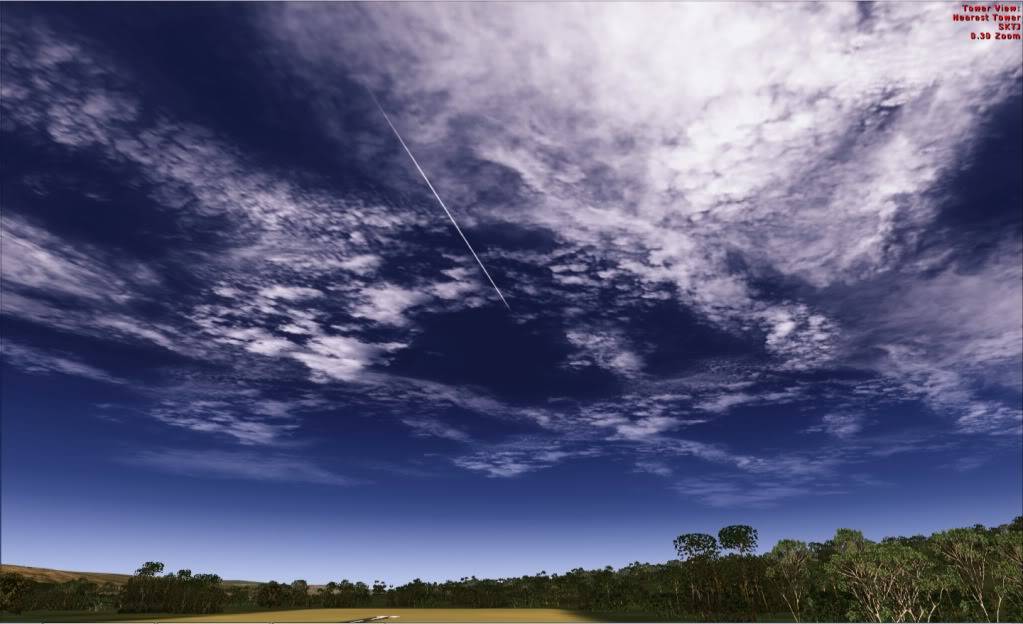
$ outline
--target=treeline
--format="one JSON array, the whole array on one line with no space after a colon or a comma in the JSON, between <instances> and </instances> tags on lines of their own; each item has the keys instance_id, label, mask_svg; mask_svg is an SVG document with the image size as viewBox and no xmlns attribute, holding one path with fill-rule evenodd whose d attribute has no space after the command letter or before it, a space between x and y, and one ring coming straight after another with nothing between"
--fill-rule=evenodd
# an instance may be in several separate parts
<instances>
[{"instance_id":1,"label":"treeline","mask_svg":"<svg viewBox=\"0 0 1023 624\"><path fill-rule=\"evenodd\" d=\"M14 573L0 574L0 611L19 613L26 611L88 611L97 612L118 611L130 613L187 613L204 614L221 612L232 599L248 600L248 588L238 597L223 588L221 578L214 574L193 574L187 569L161 576L165 565L158 562L147 562L140 567L124 585L118 586L112 583L98 584L83 578L61 583L47 583L35 581Z\"/></svg>"},{"instance_id":2,"label":"treeline","mask_svg":"<svg viewBox=\"0 0 1023 624\"><path fill-rule=\"evenodd\" d=\"M364 582L352 582L345 580L327 583L311 595L308 584L302 579L288 585L272 581L261 585L254 591L254 601L258 606L266 608L302 608L306 607L343 608L370 606L374 604L374 595L379 597L387 588L378 581L371 590Z\"/></svg>"},{"instance_id":3,"label":"treeline","mask_svg":"<svg viewBox=\"0 0 1023 624\"><path fill-rule=\"evenodd\" d=\"M440 583L415 580L395 587L378 580L372 585L344 580L312 589L303 579L287 584L274 582L225 589L217 575L191 575L187 570L162 576L163 564L147 563L118 591L78 581L25 591L14 586L26 583L15 574L0 577L0 609L79 609L105 605L128 612L211 613L227 608L237 610L325 607L495 608L560 608L611 614L639 614L659 620L750 621L786 614L796 621L861 621L890 622L977 621L988 622L1023 621L1023 516L1009 524L988 528L980 525L922 536L887 538L877 543L866 539L858 530L839 529L833 538L822 543L781 540L767 553L757 554L758 532L750 526L735 525L721 529L716 536L698 533L681 534L674 542L677 559L661 564L634 563L617 570L610 568L497 579L464 578Z\"/></svg>"},{"instance_id":4,"label":"treeline","mask_svg":"<svg viewBox=\"0 0 1023 624\"><path fill-rule=\"evenodd\" d=\"M990 529L980 525L923 536L887 538L878 543L865 539L860 531L840 528L832 539L820 543L780 540L770 552L757 556L758 534L754 528L740 524L721 529L716 536L698 533L682 534L673 542L679 559L662 564L635 563L620 569L584 570L494 580L469 578L441 583L413 582L372 593L391 607L531 607L571 609L604 613L643 613L663 620L750 621L785 614L796 621L845 621L912 622L950 621L1023 622L1023 516L1011 523Z\"/></svg>"},{"instance_id":5,"label":"treeline","mask_svg":"<svg viewBox=\"0 0 1023 624\"><path fill-rule=\"evenodd\" d=\"M174 574L158 576L165 566L159 562L147 562L137 570L124 586L119 597L119 607L122 612L137 613L189 613L208 614L222 611L228 597L222 586L222 579L214 574L192 574L191 570L183 569Z\"/></svg>"},{"instance_id":6,"label":"treeline","mask_svg":"<svg viewBox=\"0 0 1023 624\"><path fill-rule=\"evenodd\" d=\"M112 583L98 584L82 578L61 583L41 583L13 573L0 574L0 611L19 613L26 611L46 610L51 611L89 611L98 612L117 610L119 587Z\"/></svg>"}]
</instances>

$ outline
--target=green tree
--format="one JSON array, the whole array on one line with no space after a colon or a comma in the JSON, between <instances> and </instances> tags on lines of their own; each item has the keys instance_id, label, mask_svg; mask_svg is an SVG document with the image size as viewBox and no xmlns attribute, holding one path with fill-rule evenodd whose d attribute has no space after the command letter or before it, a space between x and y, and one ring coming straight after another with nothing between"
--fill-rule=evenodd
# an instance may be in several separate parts
<instances>
[{"instance_id":1,"label":"green tree","mask_svg":"<svg viewBox=\"0 0 1023 624\"><path fill-rule=\"evenodd\" d=\"M156 561L147 561L138 568L122 589L121 596L121 610L127 612L147 612L155 610L158 594L163 584L156 575L164 571L164 564Z\"/></svg>"},{"instance_id":2,"label":"green tree","mask_svg":"<svg viewBox=\"0 0 1023 624\"><path fill-rule=\"evenodd\" d=\"M210 613L221 612L228 596L222 586L222 578L215 574L197 574L186 578L186 603L181 612Z\"/></svg>"},{"instance_id":3,"label":"green tree","mask_svg":"<svg viewBox=\"0 0 1023 624\"><path fill-rule=\"evenodd\" d=\"M307 581L299 579L292 582L290 588L290 596L289 605L295 607L304 607L308 606L309 595L309 587Z\"/></svg>"},{"instance_id":4,"label":"green tree","mask_svg":"<svg viewBox=\"0 0 1023 624\"><path fill-rule=\"evenodd\" d=\"M991 575L994 550L992 538L983 527L953 529L934 534L931 539L934 549L940 556L947 567L952 586L968 597L976 612L970 617L980 616L985 621L991 621L991 594L988 590L992 584Z\"/></svg>"},{"instance_id":5,"label":"green tree","mask_svg":"<svg viewBox=\"0 0 1023 624\"><path fill-rule=\"evenodd\" d=\"M718 537L718 542L723 550L735 551L735 555L728 555L732 559L728 563L738 577L738 588L750 618L755 621L757 617L757 597L763 593L762 588L754 571L758 562L753 556L758 544L758 531L753 527L746 525L730 525L719 530Z\"/></svg>"},{"instance_id":6,"label":"green tree","mask_svg":"<svg viewBox=\"0 0 1023 624\"><path fill-rule=\"evenodd\" d=\"M338 588L338 583L331 581L326 584L317 590L317 598L319 599L320 605L326 608L335 608L339 606L337 598Z\"/></svg>"},{"instance_id":7,"label":"green tree","mask_svg":"<svg viewBox=\"0 0 1023 624\"><path fill-rule=\"evenodd\" d=\"M363 582L357 582L354 584L353 595L353 602L352 606L364 606L370 604L371 598L371 592L369 586Z\"/></svg>"},{"instance_id":8,"label":"green tree","mask_svg":"<svg viewBox=\"0 0 1023 624\"><path fill-rule=\"evenodd\" d=\"M214 574L192 574L191 570L184 569L175 574L157 576L164 568L163 563L146 561L122 587L119 595L120 611L140 613L164 612L175 613L212 613L221 611L227 600L227 593L223 590L221 578ZM94 584L90 583L77 593L90 596L95 605L99 593ZM75 590L65 583L69 590Z\"/></svg>"},{"instance_id":9,"label":"green tree","mask_svg":"<svg viewBox=\"0 0 1023 624\"><path fill-rule=\"evenodd\" d=\"M256 592L255 600L258 606L268 608L276 608L285 606L285 601L290 590L290 588L275 581L270 581L267 583L260 584Z\"/></svg>"},{"instance_id":10,"label":"green tree","mask_svg":"<svg viewBox=\"0 0 1023 624\"><path fill-rule=\"evenodd\" d=\"M806 598L812 589L815 558L811 550L804 542L786 539L779 541L768 555L771 562L767 575L778 580L777 586L779 593L796 622L800 622Z\"/></svg>"},{"instance_id":11,"label":"green tree","mask_svg":"<svg viewBox=\"0 0 1023 624\"><path fill-rule=\"evenodd\" d=\"M845 554L861 550L867 546L869 541L865 539L861 531L847 528L838 528L835 535L829 542L826 547L830 551L829 555L841 554Z\"/></svg>"},{"instance_id":12,"label":"green tree","mask_svg":"<svg viewBox=\"0 0 1023 624\"><path fill-rule=\"evenodd\" d=\"M27 596L31 585L30 581L21 575L14 573L4 573L0 575L0 612L6 611L11 613L20 614L24 609Z\"/></svg>"},{"instance_id":13,"label":"green tree","mask_svg":"<svg viewBox=\"0 0 1023 624\"><path fill-rule=\"evenodd\" d=\"M153 577L158 574L163 572L165 565L160 562L149 561L144 563L140 568L135 571L135 576L146 577Z\"/></svg>"},{"instance_id":14,"label":"green tree","mask_svg":"<svg viewBox=\"0 0 1023 624\"><path fill-rule=\"evenodd\" d=\"M992 539L992 549L993 559L991 573L994 591L997 597L996 612L995 620L1000 622L1004 604L1007 600L1016 608L1018 615L1023 615L1023 531L1015 530L1003 530L994 535Z\"/></svg>"},{"instance_id":15,"label":"green tree","mask_svg":"<svg viewBox=\"0 0 1023 624\"><path fill-rule=\"evenodd\" d=\"M943 595L941 580L930 561L921 553L906 545L892 542L879 544L869 542L853 531L836 537L835 542L839 544L839 551L829 562L827 568L834 576L838 586L850 592L855 597L855 608L850 619L864 619L875 622L916 622L929 621L937 609Z\"/></svg>"},{"instance_id":16,"label":"green tree","mask_svg":"<svg viewBox=\"0 0 1023 624\"><path fill-rule=\"evenodd\" d=\"M717 557L719 553L719 547L716 539L712 535L701 533L688 533L680 535L674 540L674 544L678 557L682 560L699 560L708 561Z\"/></svg>"},{"instance_id":17,"label":"green tree","mask_svg":"<svg viewBox=\"0 0 1023 624\"><path fill-rule=\"evenodd\" d=\"M814 544L782 539L766 555L756 555L756 532L742 524L722 529L716 537L699 533L681 534L674 544L678 558L664 563L634 563L623 568L574 569L565 574L540 574L515 578L485 579L470 577L441 583L416 580L394 588L379 580L371 587L345 580L330 583L312 597L304 580L288 584L269 582L256 587L224 589L217 574L194 574L186 569L165 576L160 562L146 562L117 595L122 611L147 612L206 613L218 612L229 599L234 606L277 608L315 604L330 607L355 607L369 604L424 607L543 607L647 614L673 621L689 619L739 621L751 617L755 597L766 613L790 612L796 621L841 621L845 619L902 622L983 620L985 611L992 621L1023 621L1023 519L994 528L975 527L938 533L932 536L889 537L875 544L853 529L839 529L832 540ZM113 590L82 579L61 583L28 583L28 589L12 587L12 576L0 577L0 597L5 608L19 600L23 611L100 609L113 603ZM981 600L970 585L980 579Z\"/></svg>"},{"instance_id":18,"label":"green tree","mask_svg":"<svg viewBox=\"0 0 1023 624\"><path fill-rule=\"evenodd\" d=\"M755 551L758 544L758 531L753 527L746 525L730 525L719 530L718 537L718 542L723 550L735 550L741 555L750 555Z\"/></svg>"},{"instance_id":19,"label":"green tree","mask_svg":"<svg viewBox=\"0 0 1023 624\"><path fill-rule=\"evenodd\" d=\"M719 576L713 563L717 560L720 550L716 539L712 535L701 533L686 533L678 536L674 541L676 552L685 565L678 570L680 575L684 575L689 586L691 603L700 611L702 617L707 618L714 609L715 597L714 593L719 584Z\"/></svg>"}]
</instances>

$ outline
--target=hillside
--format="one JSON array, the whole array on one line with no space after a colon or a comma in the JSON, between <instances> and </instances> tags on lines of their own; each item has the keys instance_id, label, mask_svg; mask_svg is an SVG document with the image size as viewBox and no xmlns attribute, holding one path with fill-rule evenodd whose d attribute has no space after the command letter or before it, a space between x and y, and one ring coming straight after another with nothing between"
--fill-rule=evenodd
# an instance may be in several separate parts
<instances>
[{"instance_id":1,"label":"hillside","mask_svg":"<svg viewBox=\"0 0 1023 624\"><path fill-rule=\"evenodd\" d=\"M38 582L57 583L83 578L99 584L110 583L117 585L122 585L130 578L130 574L70 571L9 564L0 564L0 573L16 573ZM224 584L228 586L249 585L257 585L257 581L225 580Z\"/></svg>"}]
</instances>

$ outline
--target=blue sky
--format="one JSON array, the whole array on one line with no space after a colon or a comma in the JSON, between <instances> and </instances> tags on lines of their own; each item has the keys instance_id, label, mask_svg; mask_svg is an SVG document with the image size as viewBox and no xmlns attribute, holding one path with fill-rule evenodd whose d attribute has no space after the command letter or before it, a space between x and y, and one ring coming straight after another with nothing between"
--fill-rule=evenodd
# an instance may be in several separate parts
<instances>
[{"instance_id":1,"label":"blue sky","mask_svg":"<svg viewBox=\"0 0 1023 624\"><path fill-rule=\"evenodd\" d=\"M296 4L247 5L3 5L2 106L2 560L6 563L127 573L148 559L247 580L429 579L513 575L669 559L674 535L742 522L758 526L765 547L782 537L823 540L844 525L873 537L1006 522L1021 512L1021 374L1023 342L1023 81L1018 42L970 41L943 4L636 5ZM367 88L377 95L509 302L506 310L377 110Z\"/></svg>"}]
</instances>

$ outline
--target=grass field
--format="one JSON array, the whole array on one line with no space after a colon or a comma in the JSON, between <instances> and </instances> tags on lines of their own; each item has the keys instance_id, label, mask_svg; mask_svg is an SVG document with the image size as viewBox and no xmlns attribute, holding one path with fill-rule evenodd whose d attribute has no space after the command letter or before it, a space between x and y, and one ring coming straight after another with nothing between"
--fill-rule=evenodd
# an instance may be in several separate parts
<instances>
[{"instance_id":1,"label":"grass field","mask_svg":"<svg viewBox=\"0 0 1023 624\"><path fill-rule=\"evenodd\" d=\"M179 616L171 614L122 614L115 611L104 612L86 611L28 611L17 615L8 613L0 614L0 622L139 622L152 622Z\"/></svg>"},{"instance_id":2,"label":"grass field","mask_svg":"<svg viewBox=\"0 0 1023 624\"><path fill-rule=\"evenodd\" d=\"M355 608L351 609L309 609L232 613L186 617L155 614L136 615L130 614L80 612L25 613L19 616L4 615L0 621L13 622L100 622L104 621L135 622L247 622L253 623L318 622L340 623L381 615L398 615L397 619L383 620L393 624L433 622L582 622L621 621L621 616L601 617L602 615L555 609L413 609L391 608ZM643 617L635 617L633 621L650 621Z\"/></svg>"},{"instance_id":3,"label":"grass field","mask_svg":"<svg viewBox=\"0 0 1023 624\"><path fill-rule=\"evenodd\" d=\"M400 617L389 621L396 624L407 622L589 622L596 621L577 612L555 609L410 609L386 608L309 609L214 615L164 620L170 622L341 622L383 615L396 615Z\"/></svg>"},{"instance_id":4,"label":"grass field","mask_svg":"<svg viewBox=\"0 0 1023 624\"><path fill-rule=\"evenodd\" d=\"M100 613L84 611L78 612L29 612L17 616L8 614L0 615L0 622L136 622L140 623L169 622L278 623L303 622L328 622L336 624L381 615L399 615L398 619L380 620L392 624L442 622L653 622L664 621L655 615L640 613L595 613L555 609L410 609L386 608L325 609L306 609L228 613L198 616L186 616L166 614L124 614L113 612ZM787 614L765 614L758 618L758 622L793 622Z\"/></svg>"}]
</instances>

